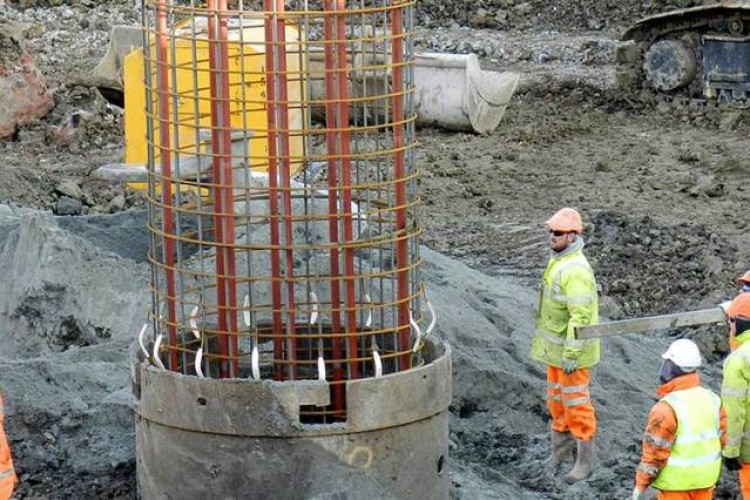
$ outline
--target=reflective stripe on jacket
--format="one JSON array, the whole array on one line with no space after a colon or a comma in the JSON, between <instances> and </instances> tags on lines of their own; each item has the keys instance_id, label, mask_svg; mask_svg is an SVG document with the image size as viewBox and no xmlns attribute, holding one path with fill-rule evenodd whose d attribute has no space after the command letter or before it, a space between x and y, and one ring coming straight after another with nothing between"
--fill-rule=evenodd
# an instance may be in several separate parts
<instances>
[{"instance_id":1,"label":"reflective stripe on jacket","mask_svg":"<svg viewBox=\"0 0 750 500\"><path fill-rule=\"evenodd\" d=\"M598 301L596 281L592 270L582 251L584 244L580 237L564 251L551 257L543 277L536 323L536 331L532 342L531 355L533 359L553 366L562 367L562 356L577 359L579 368L586 368L598 364L600 356L600 339L575 340L574 330L576 326L598 324Z\"/></svg>"},{"instance_id":2,"label":"reflective stripe on jacket","mask_svg":"<svg viewBox=\"0 0 750 500\"><path fill-rule=\"evenodd\" d=\"M694 387L689 389L676 391L664 397L662 401L670 405L675 413L677 421L677 429L674 442L667 463L651 485L655 488L668 491L683 491L713 487L719 479L721 468L720 413L721 399L710 390L700 387Z\"/></svg>"},{"instance_id":3,"label":"reflective stripe on jacket","mask_svg":"<svg viewBox=\"0 0 750 500\"><path fill-rule=\"evenodd\" d=\"M748 393L750 389L750 331L746 331L734 338L738 346L728 357L724 363L721 396L726 407L728 424L727 433L727 444L723 451L723 455L728 458L740 457L741 461L746 463L750 462L750 401Z\"/></svg>"}]
</instances>

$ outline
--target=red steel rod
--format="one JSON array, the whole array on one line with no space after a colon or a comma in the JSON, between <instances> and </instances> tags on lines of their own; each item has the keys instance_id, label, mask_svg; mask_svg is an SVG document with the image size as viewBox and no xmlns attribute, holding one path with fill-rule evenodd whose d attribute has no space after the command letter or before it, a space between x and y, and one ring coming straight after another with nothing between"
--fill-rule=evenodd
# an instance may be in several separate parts
<instances>
[{"instance_id":1,"label":"red steel rod","mask_svg":"<svg viewBox=\"0 0 750 500\"><path fill-rule=\"evenodd\" d=\"M221 164L216 149L220 142L220 138L217 128L217 123L219 115L219 105L217 97L218 85L216 43L216 0L209 0L207 6L209 10L208 27L210 98L210 106L212 134L212 172L214 185L212 190L214 205L214 229L216 242L221 243L224 238L224 230L221 212L223 208L223 191L220 186L221 182ZM219 347L219 353L223 356L227 355L228 347L226 334L228 330L226 319L226 291L224 279L226 272L225 253L219 244L216 248L216 274L217 318L220 332ZM229 374L226 365L223 360L220 364L220 377L224 378Z\"/></svg>"},{"instance_id":2,"label":"red steel rod","mask_svg":"<svg viewBox=\"0 0 750 500\"><path fill-rule=\"evenodd\" d=\"M396 244L397 280L399 345L399 349L404 353L400 359L400 370L405 370L410 367L411 357L409 353L410 349L409 295L408 258L408 242L406 238L406 207L404 133L404 101L403 97L404 87L404 73L405 69L403 55L404 47L403 40L402 9L396 6L392 11L392 82L393 131L395 156L394 161L394 176L396 211L396 234L400 237Z\"/></svg>"},{"instance_id":3,"label":"red steel rod","mask_svg":"<svg viewBox=\"0 0 750 500\"><path fill-rule=\"evenodd\" d=\"M233 240L233 221L228 224L227 218L232 218L231 199L231 190L229 190L229 200L224 199L228 197L225 188L227 172L231 183L231 159L227 156L231 148L231 141L225 108L228 104L228 85L226 75L222 75L222 49L226 51L226 44L222 48L221 19L221 0L208 0L209 16L208 22L209 30L208 38L209 52L211 120L212 140L212 171L214 182L213 192L214 204L214 227L217 246L216 251L217 312L220 334L220 354L225 358L230 355L229 337L236 328L236 317L233 329L230 313L236 306L236 293L233 307L229 289L234 287L228 282L227 277L233 274L232 269L234 263L229 255L233 253L229 245ZM222 361L220 365L221 378L236 376L234 363Z\"/></svg>"},{"instance_id":4,"label":"red steel rod","mask_svg":"<svg viewBox=\"0 0 750 500\"><path fill-rule=\"evenodd\" d=\"M159 139L162 179L163 230L164 234L163 256L167 287L168 340L171 348L168 362L170 370L177 370L178 360L176 347L177 343L176 317L175 256L175 242L173 238L175 229L172 203L171 143L169 122L170 112L169 106L168 61L167 9L166 0L160 0L157 4L157 48L156 52L157 68Z\"/></svg>"},{"instance_id":5,"label":"red steel rod","mask_svg":"<svg viewBox=\"0 0 750 500\"><path fill-rule=\"evenodd\" d=\"M277 177L278 173L277 166L278 153L277 144L277 99L275 86L276 80L276 71L274 58L273 39L274 24L271 18L271 13L274 6L274 0L264 0L264 10L266 14L264 22L266 44L267 48L265 52L266 72L267 128L269 191L270 233L271 253L271 282L273 313L273 330L274 360L281 360L283 356L283 347L281 326L283 322L282 314L281 267L280 263L279 246L280 237L278 225L279 221L278 192ZM275 369L275 378L283 381L284 375L282 364L276 364Z\"/></svg>"},{"instance_id":6,"label":"red steel rod","mask_svg":"<svg viewBox=\"0 0 750 500\"><path fill-rule=\"evenodd\" d=\"M219 0L219 42L217 46L221 82L219 90L222 126L217 130L221 136L222 151L221 156L222 183L224 191L222 198L223 204L221 211L224 228L224 250L228 276L225 284L228 289L229 304L226 312L229 316L229 377L235 377L239 374L237 357L238 349L236 266L234 247L235 239L233 189L231 122L228 44L229 37L227 17L227 0Z\"/></svg>"},{"instance_id":7,"label":"red steel rod","mask_svg":"<svg viewBox=\"0 0 750 500\"><path fill-rule=\"evenodd\" d=\"M284 231L286 248L285 253L286 270L285 277L287 292L288 319L286 323L287 343L287 356L289 363L290 378L297 379L297 366L295 362L297 345L296 337L294 265L292 212L291 173L289 130L289 116L286 41L284 16L279 14L284 14L284 0L276 0L276 38L274 46L278 68L278 75L276 79L278 86L279 104L278 108L280 129L278 134L281 165L282 199L284 211Z\"/></svg>"},{"instance_id":8,"label":"red steel rod","mask_svg":"<svg viewBox=\"0 0 750 500\"><path fill-rule=\"evenodd\" d=\"M337 98L337 89L334 79L335 58L334 48L332 44L334 37L334 24L332 16L333 6L333 0L324 0L324 36L325 46L324 50L325 64L326 133L328 196L328 215L329 237L331 247L329 252L330 268L330 287L332 331L333 335L341 333L340 303L341 303L339 278L338 223L337 137L336 130L338 126L334 102ZM335 362L333 374L334 382L340 382L344 379L342 365L338 361L343 360L343 351L341 338L335 336L332 340L333 357ZM338 383L334 386L334 412L341 412L345 411L344 384Z\"/></svg>"},{"instance_id":9,"label":"red steel rod","mask_svg":"<svg viewBox=\"0 0 750 500\"><path fill-rule=\"evenodd\" d=\"M342 215L344 243L344 260L345 268L344 272L346 299L347 323L347 332L349 336L349 359L359 359L357 327L354 258L354 250L351 245L354 240L352 214L352 187L350 137L349 130L348 73L346 48L346 20L345 13L336 15L337 27L336 34L338 99L337 106L338 127L340 132L339 141L341 160L341 185L343 209ZM352 360L349 364L351 379L359 379L359 363ZM345 11L345 0L337 0L337 10Z\"/></svg>"}]
</instances>

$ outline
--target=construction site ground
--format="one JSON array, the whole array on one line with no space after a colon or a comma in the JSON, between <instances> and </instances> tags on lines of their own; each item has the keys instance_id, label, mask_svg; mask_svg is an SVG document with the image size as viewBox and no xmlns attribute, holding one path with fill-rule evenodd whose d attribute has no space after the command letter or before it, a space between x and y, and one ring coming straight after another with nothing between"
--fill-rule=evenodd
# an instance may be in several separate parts
<instances>
[{"instance_id":1,"label":"construction site ground","mask_svg":"<svg viewBox=\"0 0 750 500\"><path fill-rule=\"evenodd\" d=\"M595 370L592 393L599 415L599 467L587 482L566 486L550 465L544 369L527 357L538 283L548 257L544 221L562 205L580 208L586 222L586 251L602 286L601 309L604 318L616 319L713 307L737 292L733 278L750 268L747 207L749 171L747 158L748 112L740 109L641 103L615 88L614 45L621 27L646 11L639 1L602 9L604 2L559 2L544 2L482 1L458 17L453 2L424 2L415 38L418 50L476 52L485 68L519 71L523 79L498 130L487 136L422 128L418 153L422 206L424 277L440 321L437 333L454 347L454 400L451 410L450 472L453 498L539 499L626 498L631 494L643 427L658 384L659 355L676 335L697 338L709 363L703 374L709 386L719 389L722 359L729 350L723 325L604 340L602 362ZM12 138L0 141L0 384L6 403L6 425L19 475L18 498L135 498L134 442L127 353L149 308L145 204L142 195L92 177L97 166L122 160L122 115L93 89L73 84L92 69L103 55L110 26L140 22L132 2L50 1L10 2L0 9L0 28L12 21L54 92L55 107L46 118L20 128ZM80 114L77 130L68 142L54 140L71 113ZM716 498L736 498L736 475L724 474ZM591 3L596 19L580 14ZM649 9L670 7L653 1Z\"/></svg>"}]
</instances>

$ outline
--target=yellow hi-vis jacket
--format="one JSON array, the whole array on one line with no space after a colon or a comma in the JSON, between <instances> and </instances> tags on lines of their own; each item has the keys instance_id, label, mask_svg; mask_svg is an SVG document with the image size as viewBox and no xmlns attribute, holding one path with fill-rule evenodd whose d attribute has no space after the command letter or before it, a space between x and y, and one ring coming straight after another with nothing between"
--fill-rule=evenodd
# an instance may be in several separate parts
<instances>
[{"instance_id":1,"label":"yellow hi-vis jacket","mask_svg":"<svg viewBox=\"0 0 750 500\"><path fill-rule=\"evenodd\" d=\"M686 491L713 487L718 481L721 470L721 454L720 419L721 399L711 391L702 387L694 387L690 389L675 391L662 398L674 411L677 421L677 429L674 442L667 463L651 485L654 488L667 491Z\"/></svg>"},{"instance_id":2,"label":"yellow hi-vis jacket","mask_svg":"<svg viewBox=\"0 0 750 500\"><path fill-rule=\"evenodd\" d=\"M13 464L9 445L3 428L4 418L4 409L2 397L0 395L0 500L9 500L12 496L17 479Z\"/></svg>"},{"instance_id":3,"label":"yellow hi-vis jacket","mask_svg":"<svg viewBox=\"0 0 750 500\"><path fill-rule=\"evenodd\" d=\"M727 414L727 441L722 454L729 459L739 457L743 463L750 463L750 331L746 331L735 337L735 341L738 346L728 357L724 363L721 395Z\"/></svg>"},{"instance_id":4,"label":"yellow hi-vis jacket","mask_svg":"<svg viewBox=\"0 0 750 500\"><path fill-rule=\"evenodd\" d=\"M574 330L576 326L598 324L598 301L596 281L592 270L582 251L584 244L580 237L563 252L551 257L543 277L536 323L536 331L532 340L531 355L533 359L553 366L562 367L562 357L577 359L579 368L585 368L598 364L600 357L600 339L575 340Z\"/></svg>"}]
</instances>

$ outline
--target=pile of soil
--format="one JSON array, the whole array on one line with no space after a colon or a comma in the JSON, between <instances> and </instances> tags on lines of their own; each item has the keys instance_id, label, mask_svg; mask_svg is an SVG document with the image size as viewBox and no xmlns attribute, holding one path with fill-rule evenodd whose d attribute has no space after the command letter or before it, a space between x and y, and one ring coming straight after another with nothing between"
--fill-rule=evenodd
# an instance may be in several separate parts
<instances>
[{"instance_id":1,"label":"pile of soil","mask_svg":"<svg viewBox=\"0 0 750 500\"><path fill-rule=\"evenodd\" d=\"M0 382L5 400L5 427L10 440L19 479L18 498L47 498L134 497L134 430L126 352L145 320L148 303L148 270L145 263L147 243L144 214L132 213L103 217L56 217L48 213L0 205L0 272L3 276L3 293L0 299Z\"/></svg>"}]
</instances>

